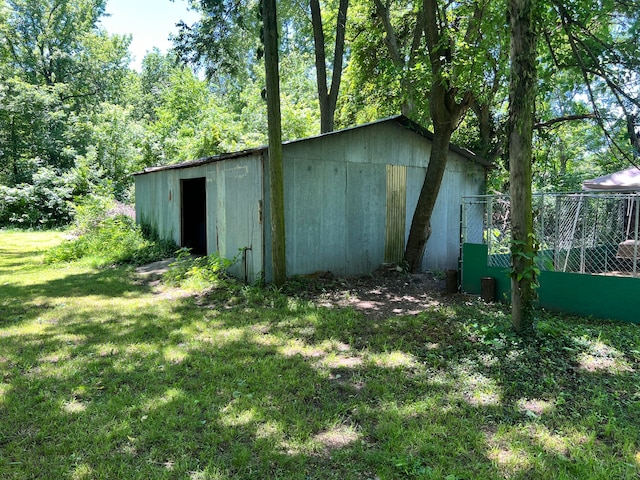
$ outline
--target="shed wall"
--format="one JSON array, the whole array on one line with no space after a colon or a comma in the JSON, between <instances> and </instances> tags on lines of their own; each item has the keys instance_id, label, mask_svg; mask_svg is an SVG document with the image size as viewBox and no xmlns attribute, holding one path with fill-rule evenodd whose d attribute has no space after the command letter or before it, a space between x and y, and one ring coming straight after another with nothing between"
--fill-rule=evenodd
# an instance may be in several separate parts
<instances>
[{"instance_id":1,"label":"shed wall","mask_svg":"<svg viewBox=\"0 0 640 480\"><path fill-rule=\"evenodd\" d=\"M385 258L386 192L386 165L403 165L407 167L407 203L405 242L408 236L413 214L424 179L431 148L430 141L397 124L381 124L284 145L283 149L287 258L287 275L307 274L327 270L337 275L356 275L370 272L378 268ZM460 207L463 195L481 193L484 187L484 168L452 152L432 218L432 233L423 262L423 269L438 269L457 268L459 256L460 224ZM270 228L265 230L265 270L267 280L271 279L271 247ZM268 194L265 199L266 212L268 212Z\"/></svg>"},{"instance_id":2,"label":"shed wall","mask_svg":"<svg viewBox=\"0 0 640 480\"><path fill-rule=\"evenodd\" d=\"M136 176L136 214L139 222L150 225L163 238L170 239L180 246L181 238L181 212L180 198L181 179L206 178L206 210L207 254L217 252L223 257L237 260L231 271L234 276L251 281L258 280L263 273L263 242L262 203L263 189L262 156L251 156L225 160L189 168L164 170Z\"/></svg>"},{"instance_id":3,"label":"shed wall","mask_svg":"<svg viewBox=\"0 0 640 480\"><path fill-rule=\"evenodd\" d=\"M485 173L484 168L456 154L451 151L432 217L432 233L427 243L423 265L423 270L443 270L457 268L460 255L460 228L462 197L468 195L477 195L484 192ZM410 211L415 211L415 205L426 173L423 169L420 179L420 184L410 196L416 200ZM408 235L411 220L409 216L407 231ZM418 178L418 171L414 177Z\"/></svg>"},{"instance_id":4,"label":"shed wall","mask_svg":"<svg viewBox=\"0 0 640 480\"><path fill-rule=\"evenodd\" d=\"M327 270L337 275L353 275L371 272L384 263L387 190L387 165L406 166L406 212L405 243L408 236L413 214L424 179L431 151L431 141L394 122L385 122L283 145L287 258L287 275L307 274ZM261 152L214 161L208 163L136 175L136 208L139 221L152 224L162 237L180 241L180 179L205 177L207 182L207 251L231 258L242 255L232 274L255 281L263 273L268 282L272 279L270 211L268 189L268 157L263 161ZM423 269L456 268L458 263L460 230L460 207L463 196L483 193L484 167L450 151L449 160L432 219L432 231L423 263Z\"/></svg>"}]
</instances>

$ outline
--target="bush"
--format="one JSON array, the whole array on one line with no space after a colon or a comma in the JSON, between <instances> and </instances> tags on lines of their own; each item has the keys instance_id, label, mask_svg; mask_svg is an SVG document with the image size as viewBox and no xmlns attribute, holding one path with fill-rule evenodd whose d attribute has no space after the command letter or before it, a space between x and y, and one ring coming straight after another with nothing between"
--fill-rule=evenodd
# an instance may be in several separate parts
<instances>
[{"instance_id":1,"label":"bush","mask_svg":"<svg viewBox=\"0 0 640 480\"><path fill-rule=\"evenodd\" d=\"M65 177L61 175L53 169L48 167L41 167L33 175L32 183L20 184L14 187L0 186L0 227L37 228L53 228L66 225L73 219L73 212L71 203L73 188Z\"/></svg>"},{"instance_id":2,"label":"bush","mask_svg":"<svg viewBox=\"0 0 640 480\"><path fill-rule=\"evenodd\" d=\"M164 276L165 280L172 284L189 284L195 286L199 286L215 285L229 281L226 270L234 264L236 260L231 260L220 257L217 253L201 257L195 257L191 255L189 249L183 248L179 250L176 262L174 262L168 272Z\"/></svg>"},{"instance_id":3,"label":"bush","mask_svg":"<svg viewBox=\"0 0 640 480\"><path fill-rule=\"evenodd\" d=\"M178 247L172 242L150 239L144 236L142 230L131 216L116 213L112 213L91 226L88 217L82 219L82 225L88 227L78 237L65 242L50 250L45 256L46 263L77 261L83 258L89 258L98 266L118 264L127 264L140 265L172 256ZM93 212L98 212L97 207Z\"/></svg>"},{"instance_id":4,"label":"bush","mask_svg":"<svg viewBox=\"0 0 640 480\"><path fill-rule=\"evenodd\" d=\"M74 208L75 213L74 224L74 230L76 235L83 235L99 227L105 219L121 215L135 219L135 212L133 208L117 201L110 195L90 194L83 198Z\"/></svg>"}]
</instances>

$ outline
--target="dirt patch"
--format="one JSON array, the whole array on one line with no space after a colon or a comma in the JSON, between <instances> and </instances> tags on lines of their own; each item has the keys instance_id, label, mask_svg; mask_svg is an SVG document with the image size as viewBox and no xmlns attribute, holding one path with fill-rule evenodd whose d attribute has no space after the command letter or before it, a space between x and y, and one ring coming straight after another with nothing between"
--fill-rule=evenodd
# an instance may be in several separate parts
<instances>
[{"instance_id":1,"label":"dirt patch","mask_svg":"<svg viewBox=\"0 0 640 480\"><path fill-rule=\"evenodd\" d=\"M315 435L314 440L326 451L330 451L347 447L359 439L360 435L352 429L342 426L336 426L336 427L326 430Z\"/></svg>"},{"instance_id":2,"label":"dirt patch","mask_svg":"<svg viewBox=\"0 0 640 480\"><path fill-rule=\"evenodd\" d=\"M351 307L374 319L380 319L404 315L415 315L432 307L451 304L459 300L459 295L445 293L445 279L441 272L426 272L415 274L408 274L390 266L367 275L343 278L336 277L329 272L322 272L293 279L286 289L287 293L310 301L319 306L331 308L340 307ZM163 275L176 260L172 258L137 267L136 271L141 283L153 286L159 286Z\"/></svg>"},{"instance_id":3,"label":"dirt patch","mask_svg":"<svg viewBox=\"0 0 640 480\"><path fill-rule=\"evenodd\" d=\"M351 307L372 318L384 318L403 315L414 315L433 307L452 303L458 295L445 293L445 280L440 273L428 272L416 274L409 274L392 269L383 268L369 275L341 279L335 278L328 272L304 278L305 288L299 295L320 306L329 307Z\"/></svg>"},{"instance_id":4,"label":"dirt patch","mask_svg":"<svg viewBox=\"0 0 640 480\"><path fill-rule=\"evenodd\" d=\"M170 265L176 261L175 257L159 261L137 267L135 271L141 278L147 281L152 281L160 279L165 272L169 269Z\"/></svg>"},{"instance_id":5,"label":"dirt patch","mask_svg":"<svg viewBox=\"0 0 640 480\"><path fill-rule=\"evenodd\" d=\"M137 267L135 271L137 278L135 282L141 285L149 286L152 290L159 298L173 300L187 297L193 294L178 287L172 287L163 283L162 278L164 274L168 271L171 265L176 262L176 258L170 258Z\"/></svg>"}]
</instances>

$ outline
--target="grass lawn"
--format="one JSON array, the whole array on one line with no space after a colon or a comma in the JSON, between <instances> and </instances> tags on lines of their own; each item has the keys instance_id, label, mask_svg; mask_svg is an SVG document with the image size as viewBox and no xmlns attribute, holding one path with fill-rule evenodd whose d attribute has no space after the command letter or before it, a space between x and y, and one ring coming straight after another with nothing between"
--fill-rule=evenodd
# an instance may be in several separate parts
<instances>
[{"instance_id":1,"label":"grass lawn","mask_svg":"<svg viewBox=\"0 0 640 480\"><path fill-rule=\"evenodd\" d=\"M139 284L129 268L94 269L81 263L42 265L42 251L62 239L57 233L0 232L0 478L5 479L448 479L638 479L640 472L640 326L541 314L537 338L525 343L510 333L508 312L499 306L487 306L471 298L421 314L373 321L354 311L317 308L290 296L249 288L234 291L233 302L220 291L205 299L174 289Z\"/></svg>"}]
</instances>

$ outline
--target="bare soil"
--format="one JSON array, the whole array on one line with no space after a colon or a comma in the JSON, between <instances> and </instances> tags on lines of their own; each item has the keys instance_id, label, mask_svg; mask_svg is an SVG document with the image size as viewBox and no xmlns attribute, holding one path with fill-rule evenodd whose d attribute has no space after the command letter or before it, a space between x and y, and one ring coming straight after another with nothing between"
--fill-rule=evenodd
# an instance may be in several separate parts
<instances>
[{"instance_id":1,"label":"bare soil","mask_svg":"<svg viewBox=\"0 0 640 480\"><path fill-rule=\"evenodd\" d=\"M376 319L402 315L414 315L433 307L455 302L459 294L445 294L445 280L441 272L425 272L417 274L410 274L397 271L394 267L380 269L369 275L345 278L336 278L328 273L316 275L299 295L320 306L329 307L351 307L362 312L367 316Z\"/></svg>"},{"instance_id":2,"label":"bare soil","mask_svg":"<svg viewBox=\"0 0 640 480\"><path fill-rule=\"evenodd\" d=\"M308 300L319 306L331 308L340 307L351 307L374 319L379 319L403 315L415 315L435 306L450 304L460 300L460 294L445 294L445 279L441 272L426 272L415 274L409 274L398 270L393 266L381 268L369 275L342 278L336 277L329 272L319 272L315 274L300 277L298 282L290 282L286 291L297 296ZM143 266L136 269L141 282L153 286L160 284L162 275L176 259L169 259Z\"/></svg>"}]
</instances>

